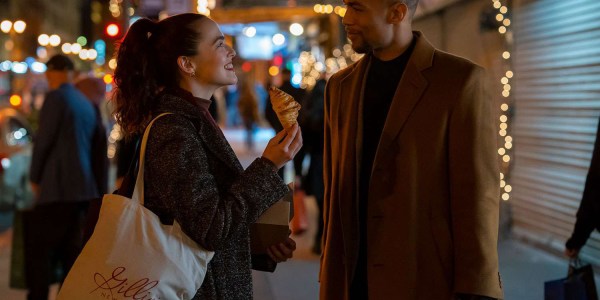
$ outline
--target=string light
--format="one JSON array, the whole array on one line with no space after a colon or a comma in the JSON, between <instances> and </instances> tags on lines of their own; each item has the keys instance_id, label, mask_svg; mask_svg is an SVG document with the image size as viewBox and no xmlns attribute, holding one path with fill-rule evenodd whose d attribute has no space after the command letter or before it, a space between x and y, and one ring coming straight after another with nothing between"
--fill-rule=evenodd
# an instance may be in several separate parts
<instances>
[{"instance_id":1,"label":"string light","mask_svg":"<svg viewBox=\"0 0 600 300\"><path fill-rule=\"evenodd\" d=\"M207 15L205 16L210 16L210 4L208 0L198 0L197 3L197 12L200 14Z\"/></svg>"},{"instance_id":2,"label":"string light","mask_svg":"<svg viewBox=\"0 0 600 300\"><path fill-rule=\"evenodd\" d=\"M122 12L121 1L115 0L110 0L109 9L113 17L117 18L120 17Z\"/></svg>"},{"instance_id":3,"label":"string light","mask_svg":"<svg viewBox=\"0 0 600 300\"><path fill-rule=\"evenodd\" d=\"M333 13L343 18L346 12L346 8L341 6L336 6L334 7L330 4L316 4L312 7L315 13L324 14L331 14Z\"/></svg>"},{"instance_id":4,"label":"string light","mask_svg":"<svg viewBox=\"0 0 600 300\"><path fill-rule=\"evenodd\" d=\"M510 122L509 104L508 100L500 105L500 110L503 112L500 117L499 129L498 134L504 141L504 147L498 148L498 154L502 160L502 171L500 174L500 187L502 190L501 198L505 201L509 201L512 190L512 186L508 183L509 179L509 163L511 160L510 151L513 146L513 138L508 134ZM510 45L511 37L510 29L511 21L508 15L509 8L501 3L504 0L492 0L493 7L499 11L496 17L498 24L498 31L505 40L507 47ZM510 81L514 77L514 73L509 67L500 80L502 87L501 94L503 98L509 98L511 94L510 92L512 88ZM508 49L501 54L501 58L505 65L510 66L511 53Z\"/></svg>"}]
</instances>

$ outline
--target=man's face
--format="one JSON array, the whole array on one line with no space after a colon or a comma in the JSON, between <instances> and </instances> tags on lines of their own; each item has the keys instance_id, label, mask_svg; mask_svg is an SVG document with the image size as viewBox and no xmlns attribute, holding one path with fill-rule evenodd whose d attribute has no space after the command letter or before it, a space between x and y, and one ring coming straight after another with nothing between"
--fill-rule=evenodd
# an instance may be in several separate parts
<instances>
[{"instance_id":1,"label":"man's face","mask_svg":"<svg viewBox=\"0 0 600 300\"><path fill-rule=\"evenodd\" d=\"M387 0L344 0L347 10L343 19L343 23L354 50L359 53L366 53L386 46L391 42L392 36L392 26L386 22L386 17L388 9L388 5Z\"/></svg>"},{"instance_id":2,"label":"man's face","mask_svg":"<svg viewBox=\"0 0 600 300\"><path fill-rule=\"evenodd\" d=\"M68 71L47 70L45 74L48 82L49 87L50 91L58 88L63 84L68 82L69 78L69 71Z\"/></svg>"}]
</instances>

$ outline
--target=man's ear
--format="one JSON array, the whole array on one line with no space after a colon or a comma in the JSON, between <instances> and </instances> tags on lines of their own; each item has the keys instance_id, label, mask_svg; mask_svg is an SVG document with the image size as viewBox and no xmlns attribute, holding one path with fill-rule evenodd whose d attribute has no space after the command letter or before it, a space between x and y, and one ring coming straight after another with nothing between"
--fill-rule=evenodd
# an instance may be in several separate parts
<instances>
[{"instance_id":1,"label":"man's ear","mask_svg":"<svg viewBox=\"0 0 600 300\"><path fill-rule=\"evenodd\" d=\"M190 75L194 73L195 71L195 67L194 65L188 57L184 56L180 56L177 58L177 62L179 70L184 73Z\"/></svg>"},{"instance_id":2,"label":"man's ear","mask_svg":"<svg viewBox=\"0 0 600 300\"><path fill-rule=\"evenodd\" d=\"M393 24L400 24L404 19L408 17L409 11L408 6L404 3L399 1L394 3L389 6L387 19L388 23Z\"/></svg>"}]
</instances>

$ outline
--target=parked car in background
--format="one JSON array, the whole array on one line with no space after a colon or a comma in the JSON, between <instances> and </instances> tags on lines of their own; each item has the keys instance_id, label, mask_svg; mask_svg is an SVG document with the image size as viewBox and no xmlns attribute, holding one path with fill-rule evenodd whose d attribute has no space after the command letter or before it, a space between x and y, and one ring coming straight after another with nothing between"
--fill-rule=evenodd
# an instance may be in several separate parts
<instances>
[{"instance_id":1,"label":"parked car in background","mask_svg":"<svg viewBox=\"0 0 600 300\"><path fill-rule=\"evenodd\" d=\"M32 151L32 132L25 117L15 109L10 107L0 108L0 211L26 208L31 204L32 198L31 190L29 184L29 173Z\"/></svg>"}]
</instances>

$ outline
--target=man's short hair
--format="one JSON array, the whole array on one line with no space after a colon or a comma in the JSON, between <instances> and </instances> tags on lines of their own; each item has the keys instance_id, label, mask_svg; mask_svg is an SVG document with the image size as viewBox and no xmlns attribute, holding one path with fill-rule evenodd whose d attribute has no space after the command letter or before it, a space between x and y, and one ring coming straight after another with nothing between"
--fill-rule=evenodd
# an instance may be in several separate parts
<instances>
[{"instance_id":1,"label":"man's short hair","mask_svg":"<svg viewBox=\"0 0 600 300\"><path fill-rule=\"evenodd\" d=\"M64 55L58 54L51 57L46 64L48 72L49 71L70 71L74 70L74 64L72 60L68 57Z\"/></svg>"},{"instance_id":2,"label":"man's short hair","mask_svg":"<svg viewBox=\"0 0 600 300\"><path fill-rule=\"evenodd\" d=\"M406 4L407 8L408 7L411 18L413 17L416 11L418 6L419 0L400 0L399 1L400 2ZM389 0L390 2L390 3L398 1L396 0Z\"/></svg>"}]
</instances>

